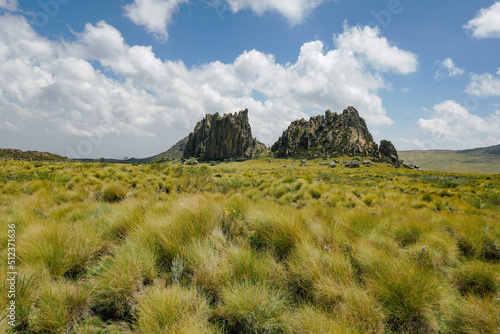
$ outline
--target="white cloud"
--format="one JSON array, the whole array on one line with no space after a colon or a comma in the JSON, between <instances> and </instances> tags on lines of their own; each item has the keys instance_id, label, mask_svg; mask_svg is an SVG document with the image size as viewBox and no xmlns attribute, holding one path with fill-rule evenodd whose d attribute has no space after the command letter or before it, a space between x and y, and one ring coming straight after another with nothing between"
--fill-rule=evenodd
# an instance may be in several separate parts
<instances>
[{"instance_id":1,"label":"white cloud","mask_svg":"<svg viewBox=\"0 0 500 334\"><path fill-rule=\"evenodd\" d=\"M500 68L495 76L489 73L481 74L482 75L474 74L471 75L471 81L468 86L466 90L468 94L478 96L500 96Z\"/></svg>"},{"instance_id":2,"label":"white cloud","mask_svg":"<svg viewBox=\"0 0 500 334\"><path fill-rule=\"evenodd\" d=\"M383 71L393 71L402 74L414 73L417 69L418 63L416 55L408 51L404 51L389 43L385 37L380 36L380 31L378 27L360 26L349 27L345 25L343 33L335 37L335 43L339 48L351 51L363 58L377 69Z\"/></svg>"},{"instance_id":3,"label":"white cloud","mask_svg":"<svg viewBox=\"0 0 500 334\"><path fill-rule=\"evenodd\" d=\"M212 62L197 67L187 68L182 61L160 60L150 46L129 46L119 31L105 22L86 25L84 31L77 34L75 41L50 41L36 34L23 17L0 16L0 108L9 115L8 121L14 125L30 121L37 121L39 126L75 136L117 135L122 136L154 136L174 128L191 131L196 123L205 113L233 112L249 107L251 124L255 135L262 141L269 144L275 141L290 121L320 113L327 109L340 112L349 105L354 105L370 126L392 124L378 94L379 90L391 87L383 78L384 71L406 73L416 68L416 59L408 53L390 45L377 31L369 33L371 28L346 28L345 33L335 37L336 49L326 52L321 41L306 42L301 48L296 63L284 65L277 63L273 55L253 50L243 52L231 63ZM381 53L395 57L384 59L366 55L364 43L377 46ZM354 44L344 42L351 38L356 39L356 33L363 37ZM95 66L94 62L99 62L102 71ZM172 138L173 143L180 138Z\"/></svg>"},{"instance_id":4,"label":"white cloud","mask_svg":"<svg viewBox=\"0 0 500 334\"><path fill-rule=\"evenodd\" d=\"M145 27L147 32L154 34L155 37L160 40L166 40L168 37L167 27L172 21L173 16L179 9L179 5L188 2L188 0L134 0L134 2L125 6L124 8L126 16L136 24Z\"/></svg>"},{"instance_id":5,"label":"white cloud","mask_svg":"<svg viewBox=\"0 0 500 334\"><path fill-rule=\"evenodd\" d=\"M9 11L18 11L18 0L0 0L0 9L5 9Z\"/></svg>"},{"instance_id":6,"label":"white cloud","mask_svg":"<svg viewBox=\"0 0 500 334\"><path fill-rule=\"evenodd\" d=\"M479 39L488 38L500 38L500 1L498 1L491 6L487 8L483 8L478 12L474 18L467 23L464 27L467 30L475 37Z\"/></svg>"},{"instance_id":7,"label":"white cloud","mask_svg":"<svg viewBox=\"0 0 500 334\"><path fill-rule=\"evenodd\" d=\"M454 77L459 76L464 74L464 69L458 68L451 58L447 58L442 61L436 61L434 66L438 68L437 69L435 73L435 79L439 81L440 80L446 77Z\"/></svg>"},{"instance_id":8,"label":"white cloud","mask_svg":"<svg viewBox=\"0 0 500 334\"><path fill-rule=\"evenodd\" d=\"M449 100L434 106L431 119L419 119L417 123L417 128L427 134L431 135L433 140L442 147L458 144L463 147L475 147L496 144L500 143L500 133L498 130L500 127L500 110L486 118L481 117L470 113L466 108L453 100Z\"/></svg>"},{"instance_id":9,"label":"white cloud","mask_svg":"<svg viewBox=\"0 0 500 334\"><path fill-rule=\"evenodd\" d=\"M310 12L323 3L331 0L285 0L287 1L279 0L225 0L233 12L237 12L249 8L259 15L261 15L268 11L272 11L277 12L284 16L292 25L302 23L304 19Z\"/></svg>"}]
</instances>

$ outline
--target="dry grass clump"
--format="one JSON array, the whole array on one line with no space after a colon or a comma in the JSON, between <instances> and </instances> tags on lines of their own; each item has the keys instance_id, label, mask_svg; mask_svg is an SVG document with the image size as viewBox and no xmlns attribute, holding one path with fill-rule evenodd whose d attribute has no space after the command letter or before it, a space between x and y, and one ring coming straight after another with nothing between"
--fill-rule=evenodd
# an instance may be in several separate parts
<instances>
[{"instance_id":1,"label":"dry grass clump","mask_svg":"<svg viewBox=\"0 0 500 334\"><path fill-rule=\"evenodd\" d=\"M70 225L50 220L42 223L34 224L20 237L18 249L20 259L23 263L30 264L42 264L55 277L67 276L72 277L84 271L87 266L92 263L97 256L109 246L91 226L78 224Z\"/></svg>"},{"instance_id":2,"label":"dry grass clump","mask_svg":"<svg viewBox=\"0 0 500 334\"><path fill-rule=\"evenodd\" d=\"M89 291L82 285L77 283L60 281L56 281L42 287L35 308L31 311L29 321L30 325L30 329L37 333L67 333L68 329L76 324L88 308L89 302Z\"/></svg>"},{"instance_id":3,"label":"dry grass clump","mask_svg":"<svg viewBox=\"0 0 500 334\"><path fill-rule=\"evenodd\" d=\"M150 287L144 293L138 300L136 317L138 332L146 334L153 333L170 333L174 334L181 333L189 334L202 333L216 333L208 322L210 314L210 309L205 298L198 294L195 289L188 289L176 284L165 287L163 282Z\"/></svg>"},{"instance_id":4,"label":"dry grass clump","mask_svg":"<svg viewBox=\"0 0 500 334\"><path fill-rule=\"evenodd\" d=\"M91 290L91 304L93 309L105 318L113 318L126 319L132 315L135 303L144 284L151 282L157 275L156 259L154 254L151 249L145 248L136 242L132 242L116 250L110 255L102 259L100 263L90 271L89 276L88 286Z\"/></svg>"},{"instance_id":5,"label":"dry grass clump","mask_svg":"<svg viewBox=\"0 0 500 334\"><path fill-rule=\"evenodd\" d=\"M303 222L299 214L288 214L281 209L278 205L265 203L252 208L247 212L246 219L250 233L249 238L249 243L256 249L261 250L265 249L274 253L279 259L283 259L292 251L296 244L301 239L305 232Z\"/></svg>"},{"instance_id":6,"label":"dry grass clump","mask_svg":"<svg viewBox=\"0 0 500 334\"><path fill-rule=\"evenodd\" d=\"M452 280L455 286L463 295L470 294L477 296L485 296L495 294L496 292L500 292L500 266L486 263L475 260L464 264L454 270Z\"/></svg>"},{"instance_id":7,"label":"dry grass clump","mask_svg":"<svg viewBox=\"0 0 500 334\"><path fill-rule=\"evenodd\" d=\"M269 284L257 283L253 283L246 281L231 284L222 288L220 296L221 302L217 310L219 317L227 322L228 326L233 330L239 331L245 333L278 333L282 330L283 324L281 319L286 309L288 298L288 294L283 290L272 288Z\"/></svg>"},{"instance_id":8,"label":"dry grass clump","mask_svg":"<svg viewBox=\"0 0 500 334\"><path fill-rule=\"evenodd\" d=\"M480 333L497 334L500 327L500 306L497 297L491 297L483 298L472 295L468 295L452 300L445 314L445 318L446 329L442 332L452 334L473 334Z\"/></svg>"},{"instance_id":9,"label":"dry grass clump","mask_svg":"<svg viewBox=\"0 0 500 334\"><path fill-rule=\"evenodd\" d=\"M101 200L102 201L110 203L114 203L122 201L125 197L127 193L127 191L125 187L118 183L114 183L107 185L102 191L102 192L97 195L97 199Z\"/></svg>"},{"instance_id":10,"label":"dry grass clump","mask_svg":"<svg viewBox=\"0 0 500 334\"><path fill-rule=\"evenodd\" d=\"M382 305L387 316L386 322L388 327L395 332L409 331L424 333L436 331L438 326L438 319L437 315L441 305L445 291L444 282L432 272L426 270L409 261L403 254L395 257L393 253L383 249L377 248L372 244L358 244L357 251L357 259L359 263L363 280L369 290Z\"/></svg>"}]
</instances>

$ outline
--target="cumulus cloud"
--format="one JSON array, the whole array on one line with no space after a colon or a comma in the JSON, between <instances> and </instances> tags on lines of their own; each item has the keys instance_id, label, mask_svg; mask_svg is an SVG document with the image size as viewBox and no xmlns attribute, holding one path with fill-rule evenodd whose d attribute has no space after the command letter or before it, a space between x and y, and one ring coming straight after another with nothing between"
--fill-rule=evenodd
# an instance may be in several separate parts
<instances>
[{"instance_id":1,"label":"cumulus cloud","mask_svg":"<svg viewBox=\"0 0 500 334\"><path fill-rule=\"evenodd\" d=\"M294 64L279 64L272 55L255 50L244 51L231 63L213 62L188 69L182 61L160 60L149 46L128 45L119 31L104 21L87 25L83 31L77 34L74 41L51 41L35 33L24 18L13 16L0 16L0 109L5 111L11 124L21 124L25 121L36 121L40 127L46 126L57 131L75 136L154 136L173 128L191 131L197 121L206 113L233 112L249 107L251 124L255 135L262 141L269 144L275 141L290 121L323 112L327 108L340 112L349 105L355 105L370 126L392 124L378 94L379 90L391 87L382 76L386 72L408 73L416 69L417 59L412 54L389 44L375 28L347 27L343 34L335 36L335 49L326 52L322 41L307 42L301 48ZM377 46L381 53L387 55L388 59L379 58L369 52L364 43Z\"/></svg>"},{"instance_id":2,"label":"cumulus cloud","mask_svg":"<svg viewBox=\"0 0 500 334\"><path fill-rule=\"evenodd\" d=\"M310 12L323 3L331 0L289 0L285 1L281 0L225 0L233 12L237 12L241 10L250 9L259 15L269 11L277 12L284 16L292 25L302 23L304 19Z\"/></svg>"},{"instance_id":3,"label":"cumulus cloud","mask_svg":"<svg viewBox=\"0 0 500 334\"><path fill-rule=\"evenodd\" d=\"M500 1L498 1L491 6L487 8L482 8L476 15L476 16L465 25L464 24L464 28L471 33L474 37L479 39L488 38L500 38Z\"/></svg>"},{"instance_id":4,"label":"cumulus cloud","mask_svg":"<svg viewBox=\"0 0 500 334\"><path fill-rule=\"evenodd\" d=\"M402 74L414 73L417 69L418 63L416 55L410 52L402 50L389 43L385 37L382 37L378 27L373 28L368 26L359 26L349 27L345 24L343 33L335 37L335 44L341 49L350 50L370 63L377 69L383 71L391 71Z\"/></svg>"},{"instance_id":5,"label":"cumulus cloud","mask_svg":"<svg viewBox=\"0 0 500 334\"><path fill-rule=\"evenodd\" d=\"M459 76L464 74L464 69L462 69L456 66L456 65L451 58L447 58L442 61L436 61L434 66L437 67L435 74L435 79L439 81L446 77L454 77Z\"/></svg>"},{"instance_id":6,"label":"cumulus cloud","mask_svg":"<svg viewBox=\"0 0 500 334\"><path fill-rule=\"evenodd\" d=\"M420 118L417 123L417 128L427 134L432 136L432 139L441 145L439 146L459 144L466 147L475 147L500 143L500 133L498 130L500 127L500 110L486 118L472 114L463 106L453 100L449 100L434 106L432 112L432 118L426 119Z\"/></svg>"},{"instance_id":7,"label":"cumulus cloud","mask_svg":"<svg viewBox=\"0 0 500 334\"><path fill-rule=\"evenodd\" d=\"M134 2L125 6L124 8L126 16L136 24L145 27L147 32L154 34L155 37L160 40L166 40L168 37L167 27L172 21L173 16L179 9L179 5L188 2L188 0L134 0Z\"/></svg>"},{"instance_id":8,"label":"cumulus cloud","mask_svg":"<svg viewBox=\"0 0 500 334\"><path fill-rule=\"evenodd\" d=\"M4 9L10 11L17 11L18 9L18 0L0 0L0 9Z\"/></svg>"},{"instance_id":9,"label":"cumulus cloud","mask_svg":"<svg viewBox=\"0 0 500 334\"><path fill-rule=\"evenodd\" d=\"M468 94L478 96L500 96L500 68L495 75L489 73L479 74L471 74L471 81L468 86L466 90Z\"/></svg>"}]
</instances>

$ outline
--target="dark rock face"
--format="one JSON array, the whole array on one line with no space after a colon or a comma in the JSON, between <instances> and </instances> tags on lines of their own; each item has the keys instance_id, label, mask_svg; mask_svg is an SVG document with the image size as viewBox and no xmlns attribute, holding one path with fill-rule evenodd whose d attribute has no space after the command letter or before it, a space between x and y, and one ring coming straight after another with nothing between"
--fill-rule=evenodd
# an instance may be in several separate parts
<instances>
[{"instance_id":1,"label":"dark rock face","mask_svg":"<svg viewBox=\"0 0 500 334\"><path fill-rule=\"evenodd\" d=\"M248 119L248 108L235 114L225 114L221 116L217 113L213 115L208 114L204 119L198 122L193 132L190 134L183 154L185 158L194 157L204 161L211 160L221 160L235 158L252 158L265 146L252 137L250 125Z\"/></svg>"},{"instance_id":2,"label":"dark rock face","mask_svg":"<svg viewBox=\"0 0 500 334\"><path fill-rule=\"evenodd\" d=\"M387 161L397 167L402 166L402 161L400 160L394 147L390 141L382 140L380 150L378 145L374 142L373 138L368 129L365 121L354 107L349 107L341 114L333 113L327 110L324 116L311 117L308 122L304 119L292 122L288 129L284 131L282 135L270 150L278 157L307 157L311 158L337 156L343 155L372 157L383 161Z\"/></svg>"},{"instance_id":3,"label":"dark rock face","mask_svg":"<svg viewBox=\"0 0 500 334\"><path fill-rule=\"evenodd\" d=\"M372 156L378 152L378 148L369 132L364 119L360 117L358 111L353 107L348 107L342 114L332 113L327 109L324 116L311 117L309 121L303 120L294 121L273 146L271 149L278 157L299 156L303 156L307 155L311 157L333 155L351 155Z\"/></svg>"},{"instance_id":4,"label":"dark rock face","mask_svg":"<svg viewBox=\"0 0 500 334\"><path fill-rule=\"evenodd\" d=\"M404 162L400 159L399 159L397 151L392 143L392 142L385 140L381 140L379 151L380 151L380 158L385 160L388 162L392 163L394 166L399 168L402 164Z\"/></svg>"}]
</instances>

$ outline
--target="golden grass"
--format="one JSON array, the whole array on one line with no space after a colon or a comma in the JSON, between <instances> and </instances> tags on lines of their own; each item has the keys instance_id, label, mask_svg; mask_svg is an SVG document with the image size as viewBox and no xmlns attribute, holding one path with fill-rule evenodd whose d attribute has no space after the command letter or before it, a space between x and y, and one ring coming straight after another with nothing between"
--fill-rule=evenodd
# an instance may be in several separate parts
<instances>
[{"instance_id":1,"label":"golden grass","mask_svg":"<svg viewBox=\"0 0 500 334\"><path fill-rule=\"evenodd\" d=\"M389 168L382 164L352 170L341 167L330 169L311 159L308 167L299 167L290 160L275 160L270 163L260 159L239 163L223 163L216 166L183 166L178 163L145 165L113 165L93 163L42 163L0 160L0 253L7 258L8 224L16 224L17 268L19 272L16 301L17 321L14 329L2 317L0 331L23 333L436 333L494 333L499 329L500 215L500 175L472 175L425 172ZM5 314L8 287L3 283L0 305ZM0 279L6 280L6 263L1 263Z\"/></svg>"}]
</instances>

